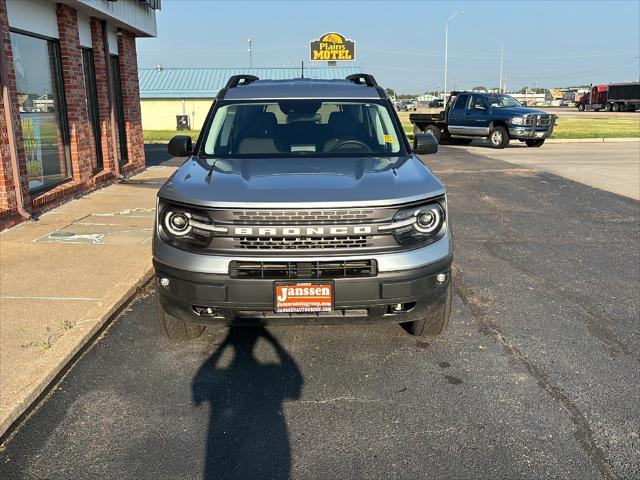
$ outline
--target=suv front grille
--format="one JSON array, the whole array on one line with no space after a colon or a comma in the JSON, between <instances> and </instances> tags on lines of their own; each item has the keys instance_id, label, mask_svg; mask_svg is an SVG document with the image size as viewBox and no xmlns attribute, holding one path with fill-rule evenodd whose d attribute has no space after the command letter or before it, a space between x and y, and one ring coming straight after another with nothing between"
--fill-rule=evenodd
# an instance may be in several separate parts
<instances>
[{"instance_id":1,"label":"suv front grille","mask_svg":"<svg viewBox=\"0 0 640 480\"><path fill-rule=\"evenodd\" d=\"M233 222L237 224L256 224L285 225L294 224L298 225L313 224L327 224L354 223L371 219L373 214L373 210L355 209L315 210L283 210L279 211L259 210L233 210Z\"/></svg>"},{"instance_id":2,"label":"suv front grille","mask_svg":"<svg viewBox=\"0 0 640 480\"><path fill-rule=\"evenodd\" d=\"M317 279L340 278L371 277L377 275L377 263L373 260L347 260L343 261L287 262L264 262L234 261L230 263L230 278L253 279Z\"/></svg>"},{"instance_id":3,"label":"suv front grille","mask_svg":"<svg viewBox=\"0 0 640 480\"><path fill-rule=\"evenodd\" d=\"M345 237L267 237L263 238L259 237L236 237L235 242L236 248L243 249L274 250L293 250L316 249L345 249L370 247L370 236L347 236Z\"/></svg>"}]
</instances>

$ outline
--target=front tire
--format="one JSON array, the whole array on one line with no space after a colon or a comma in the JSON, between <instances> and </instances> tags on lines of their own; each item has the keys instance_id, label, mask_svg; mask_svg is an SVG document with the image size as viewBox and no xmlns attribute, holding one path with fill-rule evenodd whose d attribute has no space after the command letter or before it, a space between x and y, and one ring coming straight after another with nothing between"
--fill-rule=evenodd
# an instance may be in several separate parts
<instances>
[{"instance_id":1,"label":"front tire","mask_svg":"<svg viewBox=\"0 0 640 480\"><path fill-rule=\"evenodd\" d=\"M546 139L532 139L530 140L526 140L525 142L528 148L529 147L540 147L544 144L545 140Z\"/></svg>"},{"instance_id":2,"label":"front tire","mask_svg":"<svg viewBox=\"0 0 640 480\"><path fill-rule=\"evenodd\" d=\"M497 126L492 129L489 134L489 142L492 148L502 149L508 146L510 140L508 134L507 130L501 126Z\"/></svg>"},{"instance_id":3,"label":"front tire","mask_svg":"<svg viewBox=\"0 0 640 480\"><path fill-rule=\"evenodd\" d=\"M203 332L205 327L200 325L191 324L177 318L165 311L161 304L158 295L156 301L157 315L161 331L171 340L176 341L183 341L198 338Z\"/></svg>"},{"instance_id":4,"label":"front tire","mask_svg":"<svg viewBox=\"0 0 640 480\"><path fill-rule=\"evenodd\" d=\"M436 336L442 333L447 327L450 318L453 293L452 280L451 280L447 288L447 294L445 302L441 307L423 319L413 321L405 324L405 328L412 336Z\"/></svg>"},{"instance_id":5,"label":"front tire","mask_svg":"<svg viewBox=\"0 0 640 480\"><path fill-rule=\"evenodd\" d=\"M578 107L578 111L583 112L585 109L585 105L581 103L579 105L578 103L577 109Z\"/></svg>"}]
</instances>

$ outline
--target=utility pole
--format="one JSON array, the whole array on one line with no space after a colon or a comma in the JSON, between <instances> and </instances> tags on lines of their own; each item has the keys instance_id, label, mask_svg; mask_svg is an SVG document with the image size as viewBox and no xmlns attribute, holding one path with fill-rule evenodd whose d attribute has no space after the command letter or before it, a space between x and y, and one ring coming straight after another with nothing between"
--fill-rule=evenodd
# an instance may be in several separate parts
<instances>
[{"instance_id":1,"label":"utility pole","mask_svg":"<svg viewBox=\"0 0 640 480\"><path fill-rule=\"evenodd\" d=\"M448 59L448 26L450 21L457 16L464 14L464 11L460 11L455 13L449 17L445 24L445 54L444 77L444 97L446 100L447 94L447 81Z\"/></svg>"},{"instance_id":2,"label":"utility pole","mask_svg":"<svg viewBox=\"0 0 640 480\"><path fill-rule=\"evenodd\" d=\"M249 68L252 68L252 41L250 38L246 41L248 41L248 45L249 63Z\"/></svg>"}]
</instances>

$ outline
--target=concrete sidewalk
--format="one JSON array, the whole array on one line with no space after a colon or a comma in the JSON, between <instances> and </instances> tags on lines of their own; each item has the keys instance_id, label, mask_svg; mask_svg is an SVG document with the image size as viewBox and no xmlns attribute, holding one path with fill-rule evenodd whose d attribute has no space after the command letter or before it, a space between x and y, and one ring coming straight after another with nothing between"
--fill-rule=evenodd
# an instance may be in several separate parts
<instances>
[{"instance_id":1,"label":"concrete sidewalk","mask_svg":"<svg viewBox=\"0 0 640 480\"><path fill-rule=\"evenodd\" d=\"M168 176L176 170L172 167L160 166L151 168L121 184L109 186L66 204L42 216L37 223L26 222L0 234L0 436L25 411L76 353L135 292L152 275L151 244L156 192Z\"/></svg>"}]
</instances>

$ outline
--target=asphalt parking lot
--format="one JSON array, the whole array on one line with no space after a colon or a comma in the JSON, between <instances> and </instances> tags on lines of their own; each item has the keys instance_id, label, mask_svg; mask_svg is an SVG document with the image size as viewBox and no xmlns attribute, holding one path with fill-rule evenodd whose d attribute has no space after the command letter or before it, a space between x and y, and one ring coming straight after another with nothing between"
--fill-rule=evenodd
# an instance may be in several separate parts
<instances>
[{"instance_id":1,"label":"asphalt parking lot","mask_svg":"<svg viewBox=\"0 0 640 480\"><path fill-rule=\"evenodd\" d=\"M640 142L634 141L615 143L566 143L546 144L541 149L529 148L521 142L512 142L508 148L502 150L490 149L487 143L482 141L474 141L474 145L466 148L470 153L483 155L527 168L549 172L584 184L638 200L640 200Z\"/></svg>"},{"instance_id":2,"label":"asphalt parking lot","mask_svg":"<svg viewBox=\"0 0 640 480\"><path fill-rule=\"evenodd\" d=\"M175 345L162 338L156 324L153 289L144 289L0 451L0 478L208 478L395 478L505 478L634 479L640 477L640 294L640 203L636 200L496 158L489 148L442 147L439 154L424 159L447 184L455 237L455 294L452 321L444 336L429 340L412 338L400 326L308 327L208 331L196 342ZM161 162L163 145L149 151ZM550 153L547 147L532 150L543 156Z\"/></svg>"}]
</instances>

